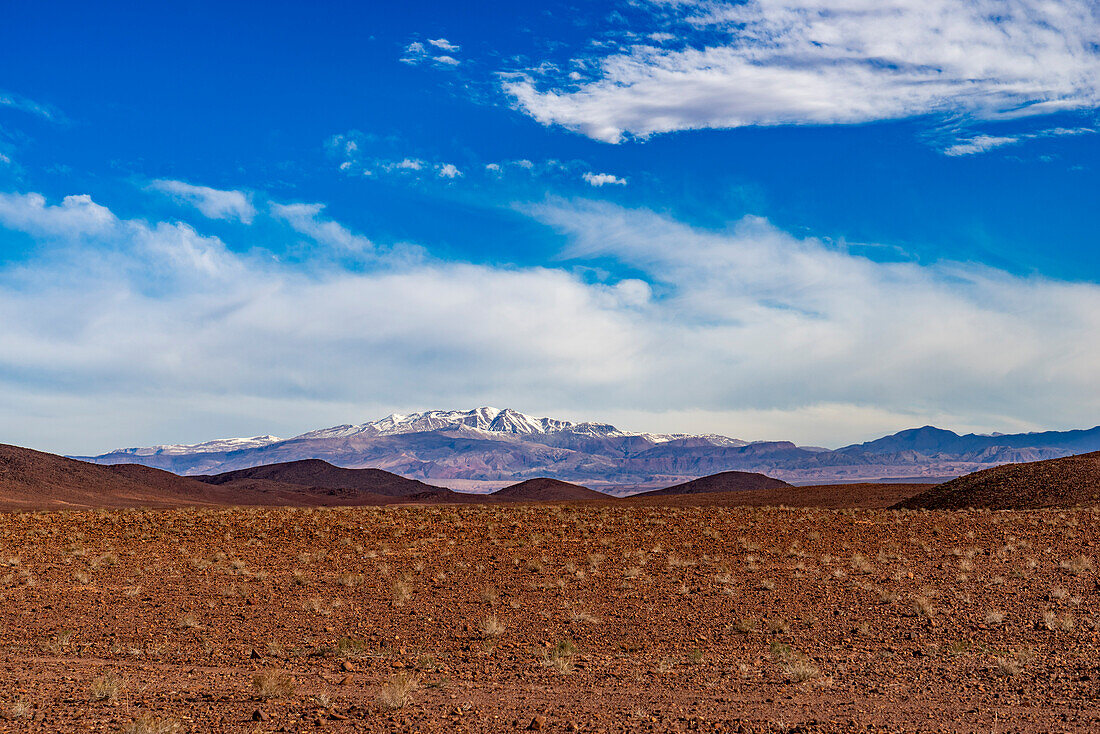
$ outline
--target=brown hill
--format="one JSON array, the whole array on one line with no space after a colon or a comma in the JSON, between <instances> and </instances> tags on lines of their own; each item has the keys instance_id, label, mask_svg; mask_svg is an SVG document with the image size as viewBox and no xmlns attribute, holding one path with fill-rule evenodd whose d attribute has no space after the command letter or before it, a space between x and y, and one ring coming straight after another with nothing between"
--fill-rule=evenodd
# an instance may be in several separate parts
<instances>
[{"instance_id":1,"label":"brown hill","mask_svg":"<svg viewBox=\"0 0 1100 734\"><path fill-rule=\"evenodd\" d=\"M223 493L213 487L157 469L134 465L100 466L20 447L0 444L0 509L43 509L148 506L156 507L225 504Z\"/></svg>"},{"instance_id":2,"label":"brown hill","mask_svg":"<svg viewBox=\"0 0 1100 734\"><path fill-rule=\"evenodd\" d=\"M960 509L969 507L995 509L1030 509L1050 507L1069 507L1085 505L1100 505L1100 451L1079 455L1034 462L1004 465L972 473L933 487L925 492L899 503L894 507L913 509Z\"/></svg>"},{"instance_id":3,"label":"brown hill","mask_svg":"<svg viewBox=\"0 0 1100 734\"><path fill-rule=\"evenodd\" d=\"M292 462L307 467L278 465L257 468L254 473L268 476L182 477L169 472L134 464L98 465L24 448L0 444L0 509L82 509L112 507L163 507L244 505L277 506L373 505L399 502L484 501L484 498L453 492L378 470L346 470L321 462ZM284 482L267 477L286 476ZM231 474L247 474L250 470Z\"/></svg>"},{"instance_id":4,"label":"brown hill","mask_svg":"<svg viewBox=\"0 0 1100 734\"><path fill-rule=\"evenodd\" d=\"M321 490L331 490L344 499L352 499L359 495L368 500L371 496L381 496L390 498L443 499L459 494L450 490L403 477L383 470L370 468L358 469L340 468L318 458L271 464L211 475L193 477L198 481L213 485L234 485L246 480L260 480Z\"/></svg>"},{"instance_id":5,"label":"brown hill","mask_svg":"<svg viewBox=\"0 0 1100 734\"><path fill-rule=\"evenodd\" d=\"M600 499L611 499L606 494L577 485L550 478L535 478L497 490L488 496L497 499L519 501L566 501Z\"/></svg>"},{"instance_id":6,"label":"brown hill","mask_svg":"<svg viewBox=\"0 0 1100 734\"><path fill-rule=\"evenodd\" d=\"M694 480L662 489L641 493L633 497L646 497L724 492L732 492L784 488L792 487L786 482L758 473L734 471L728 471L706 476Z\"/></svg>"}]
</instances>

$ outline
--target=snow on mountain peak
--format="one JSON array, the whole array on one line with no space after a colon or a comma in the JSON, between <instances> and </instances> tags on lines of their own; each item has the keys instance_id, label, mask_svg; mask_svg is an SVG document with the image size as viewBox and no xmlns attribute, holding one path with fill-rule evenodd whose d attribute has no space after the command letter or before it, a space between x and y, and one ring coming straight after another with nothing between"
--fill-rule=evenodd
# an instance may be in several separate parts
<instances>
[{"instance_id":1,"label":"snow on mountain peak","mask_svg":"<svg viewBox=\"0 0 1100 734\"><path fill-rule=\"evenodd\" d=\"M279 442L281 438L270 435L263 435L250 438L234 438L218 439L191 445L181 444L159 445L148 447L120 449L114 452L136 456L169 455L182 455L202 453L218 453L257 448Z\"/></svg>"},{"instance_id":2,"label":"snow on mountain peak","mask_svg":"<svg viewBox=\"0 0 1100 734\"><path fill-rule=\"evenodd\" d=\"M441 430L463 430L521 436L547 435L567 432L578 435L597 437L641 437L656 443L695 437L689 434L626 433L607 423L585 422L580 423L545 417L535 417L510 409L500 409L484 406L465 411L452 411L436 410L407 414L394 413L380 420L354 425L343 425L302 434L297 439L305 440L357 436L371 436L394 435ZM709 435L703 437L716 445L731 446L743 446L746 442L726 437Z\"/></svg>"}]
</instances>

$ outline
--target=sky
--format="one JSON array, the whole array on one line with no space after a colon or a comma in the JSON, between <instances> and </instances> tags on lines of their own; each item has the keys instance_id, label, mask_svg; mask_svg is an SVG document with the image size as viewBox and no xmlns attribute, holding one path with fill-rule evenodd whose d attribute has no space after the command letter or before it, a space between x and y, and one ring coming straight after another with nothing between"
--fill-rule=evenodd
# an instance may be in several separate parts
<instances>
[{"instance_id":1,"label":"sky","mask_svg":"<svg viewBox=\"0 0 1100 734\"><path fill-rule=\"evenodd\" d=\"M4 3L0 32L0 441L70 454L234 436L281 435L412 411L489 405L559 418L610 422L629 430L703 432L835 447L924 424L977 432L1082 428L1100 423L1100 237L1096 223L1100 190L1100 8L1090 0L628 0L620 2L413 2L69 3Z\"/></svg>"}]
</instances>

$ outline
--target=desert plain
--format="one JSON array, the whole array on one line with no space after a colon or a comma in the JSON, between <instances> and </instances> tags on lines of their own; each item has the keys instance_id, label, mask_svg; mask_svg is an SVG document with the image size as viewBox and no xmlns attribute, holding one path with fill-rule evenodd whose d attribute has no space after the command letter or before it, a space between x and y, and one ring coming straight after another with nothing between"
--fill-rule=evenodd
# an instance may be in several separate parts
<instances>
[{"instance_id":1,"label":"desert plain","mask_svg":"<svg viewBox=\"0 0 1100 734\"><path fill-rule=\"evenodd\" d=\"M1100 730L1100 590L1095 565L1100 514L1094 509L940 511L736 505L714 494L703 504L686 500L355 507L119 509L3 513L0 524L0 731L102 732L631 731L826 732L1054 732Z\"/></svg>"}]
</instances>

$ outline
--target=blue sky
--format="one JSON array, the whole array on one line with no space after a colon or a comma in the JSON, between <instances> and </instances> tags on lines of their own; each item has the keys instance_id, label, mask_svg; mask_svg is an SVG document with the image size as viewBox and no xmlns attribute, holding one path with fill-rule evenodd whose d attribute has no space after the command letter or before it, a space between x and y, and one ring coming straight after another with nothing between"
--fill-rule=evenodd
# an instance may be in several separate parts
<instances>
[{"instance_id":1,"label":"blue sky","mask_svg":"<svg viewBox=\"0 0 1100 734\"><path fill-rule=\"evenodd\" d=\"M0 440L67 452L268 432L285 434L402 411L491 404L568 418L608 420L642 430L681 430L838 445L925 422L966 430L1061 428L1095 424L1100 255L1094 221L1099 196L1100 16L1088 1L653 0L599 3L429 3L9 4L0 31L0 319Z\"/></svg>"}]
</instances>

